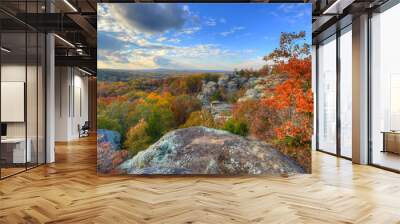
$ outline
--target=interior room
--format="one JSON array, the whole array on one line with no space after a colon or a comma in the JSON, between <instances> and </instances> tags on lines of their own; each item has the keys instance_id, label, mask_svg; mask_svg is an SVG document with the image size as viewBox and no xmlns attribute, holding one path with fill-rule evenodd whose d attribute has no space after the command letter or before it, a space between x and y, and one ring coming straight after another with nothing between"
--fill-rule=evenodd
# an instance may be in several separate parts
<instances>
[{"instance_id":1,"label":"interior room","mask_svg":"<svg viewBox=\"0 0 400 224\"><path fill-rule=\"evenodd\" d=\"M1 178L9 176L35 167L44 163L45 159L45 76L44 72L45 60L45 36L33 28L27 27L22 24L18 24L13 31L2 30L1 35L1 88L1 161L0 165L1 169ZM7 19L8 15L0 11L2 19Z\"/></svg>"},{"instance_id":2,"label":"interior room","mask_svg":"<svg viewBox=\"0 0 400 224\"><path fill-rule=\"evenodd\" d=\"M88 136L95 131L95 103L91 102L96 95L95 76L96 72L95 55L92 50L96 43L92 37L93 33L86 34L96 30L92 26L94 16L89 13L95 11L95 3L86 2L78 4L79 10L88 12L84 17L76 14L77 8L65 3L57 1L38 1L2 1L0 5L1 30L0 34L1 54L0 60L1 72L1 125L2 143L0 147L0 178L3 179L38 166L55 161L54 146L55 142L62 144ZM61 18L60 12L74 14L69 17L64 14L65 18ZM45 33L56 32L51 38ZM46 20L53 20L52 24L46 23Z\"/></svg>"},{"instance_id":3,"label":"interior room","mask_svg":"<svg viewBox=\"0 0 400 224\"><path fill-rule=\"evenodd\" d=\"M233 20L221 16L200 14L199 12L215 13L213 10L195 11L204 4L211 8L212 3L207 0L197 6L181 5L170 16L183 15L172 21L166 19L155 22L172 23L177 36L171 30L149 35L120 29L107 18L98 26L98 3L145 3L169 2L154 0L133 1L123 0L0 0L0 117L1 133L0 156L0 223L386 223L398 224L400 220L400 107L399 99L400 89L399 37L400 5L399 0L293 0L239 1L244 4L295 3L289 6L266 12L274 20L295 24L300 21L284 15L299 17L309 12L294 13L299 4L312 4L311 39L312 68L311 81L305 87L312 88L313 103L309 105L312 127L310 172L291 175L235 175L229 176L213 175L142 175L98 172L98 164L103 158L98 153L98 143L105 143L103 153L108 155L107 165L121 164L128 153L122 150L111 153L109 142L101 142L104 138L98 130L97 96L106 91L112 94L102 109L113 102L115 95L133 86L142 88L133 82L115 84L110 88L96 88L101 75L98 71L98 61L105 60L97 55L98 27L106 27L127 44L110 50L109 61L121 55L137 58L150 57L142 51L117 53L127 45L150 49L164 57L166 50L189 51L184 60L200 53L211 52L215 55L226 53L232 58L232 51L206 49L224 46L252 44L250 28L259 30L258 39L279 44L281 39L264 34L274 26L246 26L231 11ZM125 7L116 17L131 29L143 24L135 21L154 17L135 17L131 7ZM178 43L206 44L218 38L223 39L216 45L203 46L193 53L190 47L179 47ZM130 136L140 140L149 129L144 125L130 132ZM155 56L144 65L159 63L168 64L174 69L179 65ZM207 143L224 144L232 140L218 141L213 136L201 138L203 146ZM258 47L238 52L240 57L259 51ZM252 65L266 55L261 54L250 61ZM136 92L126 97L142 97L144 92ZM180 108L183 112L194 103L190 101ZM117 83L113 75L101 77ZM257 110L266 104L250 105ZM155 13L149 5L145 14ZM205 35L204 41L199 41L196 35ZM222 60L208 60L217 64L226 62ZM154 69L154 75L166 71ZM251 116L248 120L257 120L260 116ZM112 124L117 125L124 121L114 120ZM284 130L288 132L295 130L289 126ZM199 141L186 141L199 146ZM143 162L150 157L141 156ZM222 164L234 165L228 161Z\"/></svg>"},{"instance_id":4,"label":"interior room","mask_svg":"<svg viewBox=\"0 0 400 224\"><path fill-rule=\"evenodd\" d=\"M371 20L371 30L372 34L371 41L372 60L371 83L371 131L372 149L371 162L376 165L396 170L400 170L400 103L398 99L400 92L400 66L396 58L396 54L400 49L397 38L397 32L392 28L400 18L400 5L397 5L379 14L373 14Z\"/></svg>"}]
</instances>

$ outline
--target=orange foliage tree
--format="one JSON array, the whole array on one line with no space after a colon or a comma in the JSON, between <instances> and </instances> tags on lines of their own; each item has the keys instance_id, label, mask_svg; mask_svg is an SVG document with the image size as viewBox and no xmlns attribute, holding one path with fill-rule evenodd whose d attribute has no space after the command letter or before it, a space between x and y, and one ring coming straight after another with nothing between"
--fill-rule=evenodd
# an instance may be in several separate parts
<instances>
[{"instance_id":1,"label":"orange foliage tree","mask_svg":"<svg viewBox=\"0 0 400 224\"><path fill-rule=\"evenodd\" d=\"M280 40L280 46L264 58L267 61L273 60L274 64L272 73L286 75L287 77L284 81L272 88L267 90L267 97L261 100L261 104L271 109L267 116L273 117L272 125L277 139L289 145L299 146L302 145L309 145L311 141L312 127L313 97L311 87L311 62L310 47L307 43L301 45L298 43L305 39L305 32L297 33L282 33Z\"/></svg>"}]
</instances>

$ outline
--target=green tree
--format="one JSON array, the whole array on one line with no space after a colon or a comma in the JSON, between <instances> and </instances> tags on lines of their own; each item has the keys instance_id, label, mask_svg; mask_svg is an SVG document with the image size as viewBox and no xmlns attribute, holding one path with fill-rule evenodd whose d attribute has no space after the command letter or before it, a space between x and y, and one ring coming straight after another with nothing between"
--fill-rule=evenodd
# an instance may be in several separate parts
<instances>
[{"instance_id":1,"label":"green tree","mask_svg":"<svg viewBox=\"0 0 400 224\"><path fill-rule=\"evenodd\" d=\"M179 95L172 100L171 105L171 109L174 115L174 119L175 119L177 125L180 125L185 123L189 116L193 111L196 111L201 109L201 102L196 97L188 95Z\"/></svg>"}]
</instances>

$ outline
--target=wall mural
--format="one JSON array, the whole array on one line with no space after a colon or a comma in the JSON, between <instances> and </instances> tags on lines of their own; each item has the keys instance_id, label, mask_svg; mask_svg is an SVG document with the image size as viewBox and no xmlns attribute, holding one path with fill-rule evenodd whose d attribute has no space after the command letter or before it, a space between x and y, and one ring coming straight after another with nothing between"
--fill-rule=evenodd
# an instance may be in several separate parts
<instances>
[{"instance_id":1,"label":"wall mural","mask_svg":"<svg viewBox=\"0 0 400 224\"><path fill-rule=\"evenodd\" d=\"M154 3L148 4L123 3L118 4L98 4L98 117L97 145L98 155L97 171L104 174L132 174L136 175L169 174L179 175L192 174L221 175L287 175L311 172L311 143L313 115L313 105L311 85L311 4L167 4Z\"/></svg>"}]
</instances>

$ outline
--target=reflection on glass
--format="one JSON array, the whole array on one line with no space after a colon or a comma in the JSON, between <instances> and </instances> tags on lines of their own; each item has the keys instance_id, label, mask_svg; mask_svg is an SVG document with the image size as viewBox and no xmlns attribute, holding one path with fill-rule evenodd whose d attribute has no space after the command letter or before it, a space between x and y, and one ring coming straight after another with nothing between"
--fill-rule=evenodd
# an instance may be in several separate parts
<instances>
[{"instance_id":1,"label":"reflection on glass","mask_svg":"<svg viewBox=\"0 0 400 224\"><path fill-rule=\"evenodd\" d=\"M26 73L26 37L25 33L1 33L1 41L2 47L8 49L9 51L2 51L1 64L1 122L4 130L3 131L1 143L1 152L2 168L1 173L2 177L8 176L25 170L26 162L30 160L30 151L29 145L26 144L26 131L25 108Z\"/></svg>"},{"instance_id":2,"label":"reflection on glass","mask_svg":"<svg viewBox=\"0 0 400 224\"><path fill-rule=\"evenodd\" d=\"M1 115L2 137L0 148L0 179L35 166L45 163L45 72L44 68L45 62L45 35L34 30L28 27L5 14L0 11L0 16L3 21L12 21L12 29L7 29L11 26L4 23L0 23L0 32L1 56L0 60L1 74ZM4 7L21 16L24 13L45 13L45 0L36 0L34 1L0 1L0 7Z\"/></svg>"},{"instance_id":3,"label":"reflection on glass","mask_svg":"<svg viewBox=\"0 0 400 224\"><path fill-rule=\"evenodd\" d=\"M37 113L38 117L38 125L37 146L38 152L37 161L39 165L45 163L45 69L44 71L45 63L45 56L46 58L45 49L45 35L39 32L38 37L38 66L37 87L38 95L37 99L38 103L37 107L38 109Z\"/></svg>"},{"instance_id":4,"label":"reflection on glass","mask_svg":"<svg viewBox=\"0 0 400 224\"><path fill-rule=\"evenodd\" d=\"M27 34L28 42L27 40L28 45L27 78L27 114L27 142L30 148L31 153L30 154L31 157L29 162L27 164L28 168L33 167L37 165L37 103L37 81L38 71L37 64L38 60L37 53L37 45L38 38L36 33L32 32Z\"/></svg>"},{"instance_id":5,"label":"reflection on glass","mask_svg":"<svg viewBox=\"0 0 400 224\"><path fill-rule=\"evenodd\" d=\"M342 31L340 39L340 70L341 68L340 77L340 110L341 132L341 155L350 158L352 157L352 37L351 26Z\"/></svg>"},{"instance_id":6,"label":"reflection on glass","mask_svg":"<svg viewBox=\"0 0 400 224\"><path fill-rule=\"evenodd\" d=\"M380 14L374 15L371 21L372 29L372 63L371 97L372 143L372 163L393 169L400 170L400 107L399 103L400 93L400 64L398 58L398 52L400 52L400 43L398 37L398 29L394 28L398 26L398 21L400 21L400 5L397 5Z\"/></svg>"},{"instance_id":7,"label":"reflection on glass","mask_svg":"<svg viewBox=\"0 0 400 224\"><path fill-rule=\"evenodd\" d=\"M318 91L318 115L319 113L318 122L318 149L332 153L336 153L336 43L335 36L334 36L328 40L324 43L319 46L318 51L318 89L321 91Z\"/></svg>"}]
</instances>

